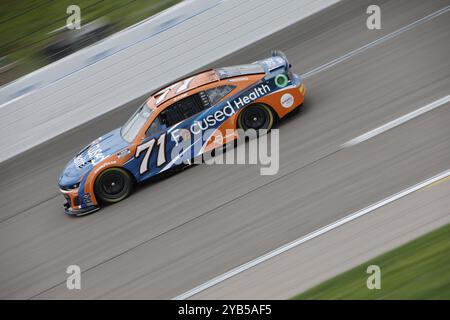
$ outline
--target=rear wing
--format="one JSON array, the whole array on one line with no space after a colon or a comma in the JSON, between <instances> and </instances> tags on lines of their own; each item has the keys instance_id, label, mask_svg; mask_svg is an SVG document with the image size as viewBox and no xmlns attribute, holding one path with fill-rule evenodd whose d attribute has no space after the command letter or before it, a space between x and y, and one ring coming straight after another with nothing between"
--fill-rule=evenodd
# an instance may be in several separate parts
<instances>
[{"instance_id":1,"label":"rear wing","mask_svg":"<svg viewBox=\"0 0 450 320\"><path fill-rule=\"evenodd\" d=\"M220 79L225 79L240 76L265 73L266 77L270 77L279 73L286 73L291 76L290 70L291 66L285 54L282 51L276 50L271 52L271 57L248 64L219 68L215 70Z\"/></svg>"},{"instance_id":2,"label":"rear wing","mask_svg":"<svg viewBox=\"0 0 450 320\"><path fill-rule=\"evenodd\" d=\"M278 50L273 50L271 53L271 57L261 60L254 62L254 64L257 64L264 68L267 76L271 76L275 75L279 73L287 73L290 78L291 74L291 71L290 73L291 65L288 60L286 55L282 51Z\"/></svg>"}]
</instances>

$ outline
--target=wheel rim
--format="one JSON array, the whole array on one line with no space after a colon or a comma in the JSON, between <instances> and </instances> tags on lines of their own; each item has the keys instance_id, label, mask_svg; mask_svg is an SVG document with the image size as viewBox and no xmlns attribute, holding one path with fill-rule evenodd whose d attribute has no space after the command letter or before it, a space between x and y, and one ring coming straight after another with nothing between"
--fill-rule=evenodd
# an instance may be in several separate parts
<instances>
[{"instance_id":1,"label":"wheel rim","mask_svg":"<svg viewBox=\"0 0 450 320\"><path fill-rule=\"evenodd\" d=\"M247 128L255 129L256 130L264 128L267 124L267 120L268 118L267 113L263 110L259 108L252 108L245 110L242 121L243 121L244 126Z\"/></svg>"},{"instance_id":2,"label":"wheel rim","mask_svg":"<svg viewBox=\"0 0 450 320\"><path fill-rule=\"evenodd\" d=\"M114 197L120 194L124 189L125 184L125 180L122 174L113 172L106 175L101 179L100 184L102 191L108 196Z\"/></svg>"}]
</instances>

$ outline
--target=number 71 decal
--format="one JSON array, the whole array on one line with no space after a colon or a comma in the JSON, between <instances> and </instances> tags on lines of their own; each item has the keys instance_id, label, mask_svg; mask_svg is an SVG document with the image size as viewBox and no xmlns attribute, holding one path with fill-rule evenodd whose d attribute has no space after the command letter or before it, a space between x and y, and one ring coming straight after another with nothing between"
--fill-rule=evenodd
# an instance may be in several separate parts
<instances>
[{"instance_id":1,"label":"number 71 decal","mask_svg":"<svg viewBox=\"0 0 450 320\"><path fill-rule=\"evenodd\" d=\"M166 135L164 132L158 139L154 138L138 146L136 149L135 157L138 158L141 153L146 150L146 152L142 160L140 167L140 174L145 174L148 170L148 163L156 140L158 146L157 165L158 167L162 165L166 162L165 149L165 139Z\"/></svg>"}]
</instances>

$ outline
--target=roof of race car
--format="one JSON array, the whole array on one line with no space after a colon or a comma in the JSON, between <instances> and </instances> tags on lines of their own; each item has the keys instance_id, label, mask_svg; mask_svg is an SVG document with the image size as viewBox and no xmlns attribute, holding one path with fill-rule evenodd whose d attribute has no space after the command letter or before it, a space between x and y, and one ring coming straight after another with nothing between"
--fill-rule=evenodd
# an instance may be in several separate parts
<instances>
[{"instance_id":1,"label":"roof of race car","mask_svg":"<svg viewBox=\"0 0 450 320\"><path fill-rule=\"evenodd\" d=\"M194 75L174 83L169 86L159 90L148 99L147 103L150 108L154 109L170 99L182 94L188 91L210 83L224 79L245 75L264 73L265 71L263 67L257 64L248 64L246 65L241 65L208 70Z\"/></svg>"},{"instance_id":2,"label":"roof of race car","mask_svg":"<svg viewBox=\"0 0 450 320\"><path fill-rule=\"evenodd\" d=\"M150 97L147 103L150 108L156 108L162 104L166 101L176 96L184 93L190 90L209 83L220 80L220 79L215 70L213 69L202 72L181 80L161 89L154 94Z\"/></svg>"}]
</instances>

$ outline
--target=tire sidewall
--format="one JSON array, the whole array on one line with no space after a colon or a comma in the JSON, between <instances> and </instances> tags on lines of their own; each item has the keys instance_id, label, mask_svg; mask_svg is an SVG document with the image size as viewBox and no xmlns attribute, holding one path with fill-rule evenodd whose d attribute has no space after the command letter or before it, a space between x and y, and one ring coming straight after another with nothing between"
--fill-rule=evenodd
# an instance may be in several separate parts
<instances>
[{"instance_id":1,"label":"tire sidewall","mask_svg":"<svg viewBox=\"0 0 450 320\"><path fill-rule=\"evenodd\" d=\"M262 129L266 129L268 132L272 129L274 122L274 116L273 112L270 107L264 104L255 104L248 106L242 110L238 117L238 127L239 129L243 129L245 131L252 128L247 128L244 124L242 119L246 111L247 113L250 108L257 108L264 111L266 115L269 119L269 121L266 127L267 128L259 128L258 130Z\"/></svg>"},{"instance_id":2,"label":"tire sidewall","mask_svg":"<svg viewBox=\"0 0 450 320\"><path fill-rule=\"evenodd\" d=\"M108 168L100 173L97 177L94 184L94 191L97 201L102 204L106 204L115 203L121 201L127 197L131 192L133 188L134 182L132 178L129 173L125 170L120 168ZM100 184L102 178L109 174L114 172L121 174L124 180L124 186L123 191L121 191L119 196L115 197L111 197L106 194L101 188Z\"/></svg>"}]
</instances>

